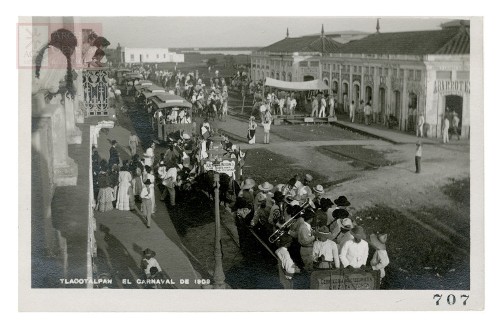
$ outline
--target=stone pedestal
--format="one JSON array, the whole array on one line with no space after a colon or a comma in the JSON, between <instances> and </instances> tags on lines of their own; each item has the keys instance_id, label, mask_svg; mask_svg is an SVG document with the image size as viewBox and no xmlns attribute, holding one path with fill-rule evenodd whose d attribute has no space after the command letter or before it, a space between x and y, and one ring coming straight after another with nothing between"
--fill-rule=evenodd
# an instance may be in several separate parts
<instances>
[{"instance_id":1,"label":"stone pedestal","mask_svg":"<svg viewBox=\"0 0 500 327\"><path fill-rule=\"evenodd\" d=\"M50 161L53 168L53 177L55 186L65 186L76 185L77 182L78 168L74 160L68 157L68 148L66 128L65 109L59 104L45 104L43 100L43 95L33 97L33 103L32 119L42 119L47 120L50 125L51 135L48 135L48 142L51 142L52 156L44 159Z\"/></svg>"}]
</instances>

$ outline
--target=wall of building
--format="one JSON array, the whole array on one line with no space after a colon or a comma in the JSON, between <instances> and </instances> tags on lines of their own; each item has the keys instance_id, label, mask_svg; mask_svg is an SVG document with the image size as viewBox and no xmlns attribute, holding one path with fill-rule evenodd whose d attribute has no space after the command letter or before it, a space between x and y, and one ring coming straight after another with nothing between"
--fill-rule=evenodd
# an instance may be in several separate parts
<instances>
[{"instance_id":1,"label":"wall of building","mask_svg":"<svg viewBox=\"0 0 500 327\"><path fill-rule=\"evenodd\" d=\"M379 110L383 124L391 114L397 118L400 131L414 131L417 117L422 114L429 127L428 135L432 137L441 137L441 125L446 105L447 96L453 95L462 97L461 133L463 137L468 137L470 121L470 84L469 80L470 60L468 55L427 56L405 55L390 55L334 54L323 56L296 53L283 55L262 53L254 53L251 57L251 76L254 81L268 77L273 77L282 80L283 71L288 81L303 81L307 79L320 79L330 86L336 97L340 112L348 112L348 105L353 99L358 106L360 100L369 101L368 86L371 90L372 107ZM416 100L416 108L408 108ZM343 84L347 85L347 92L343 92ZM359 94L355 91L359 87Z\"/></svg>"},{"instance_id":2,"label":"wall of building","mask_svg":"<svg viewBox=\"0 0 500 327\"><path fill-rule=\"evenodd\" d=\"M167 48L122 48L122 60L126 63L152 63L175 62L184 62L184 54L180 54L169 52Z\"/></svg>"}]
</instances>

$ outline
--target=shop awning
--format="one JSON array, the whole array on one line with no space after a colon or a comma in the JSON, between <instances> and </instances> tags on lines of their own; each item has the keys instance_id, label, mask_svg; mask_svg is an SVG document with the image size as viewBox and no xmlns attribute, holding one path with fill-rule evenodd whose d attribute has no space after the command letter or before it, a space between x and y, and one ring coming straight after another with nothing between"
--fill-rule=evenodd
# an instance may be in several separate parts
<instances>
[{"instance_id":1,"label":"shop awning","mask_svg":"<svg viewBox=\"0 0 500 327\"><path fill-rule=\"evenodd\" d=\"M324 82L320 80L316 80L301 82L290 82L278 80L266 77L265 86L273 87L279 89L283 90L298 91L322 90L328 90L329 88Z\"/></svg>"}]
</instances>

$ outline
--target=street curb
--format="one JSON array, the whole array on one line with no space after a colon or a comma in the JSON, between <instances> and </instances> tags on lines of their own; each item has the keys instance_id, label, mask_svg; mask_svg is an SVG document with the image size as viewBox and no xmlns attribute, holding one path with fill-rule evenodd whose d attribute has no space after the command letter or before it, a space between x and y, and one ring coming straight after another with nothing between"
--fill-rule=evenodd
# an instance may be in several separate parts
<instances>
[{"instance_id":1,"label":"street curb","mask_svg":"<svg viewBox=\"0 0 500 327\"><path fill-rule=\"evenodd\" d=\"M397 142L392 139L385 137L369 132L350 126L337 122L333 122L333 125L341 128L346 129L352 132L355 132L362 135L375 138L378 139L394 144L406 144L403 142Z\"/></svg>"}]
</instances>

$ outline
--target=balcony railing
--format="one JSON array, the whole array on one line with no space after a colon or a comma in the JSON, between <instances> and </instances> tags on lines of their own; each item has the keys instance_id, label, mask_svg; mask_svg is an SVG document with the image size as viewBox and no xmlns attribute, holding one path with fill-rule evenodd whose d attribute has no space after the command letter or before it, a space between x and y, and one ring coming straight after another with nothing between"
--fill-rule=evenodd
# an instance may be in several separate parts
<instances>
[{"instance_id":1,"label":"balcony railing","mask_svg":"<svg viewBox=\"0 0 500 327\"><path fill-rule=\"evenodd\" d=\"M82 70L82 78L84 97L84 107L86 112L86 116L107 116L109 104L108 101L108 80L109 68L87 68Z\"/></svg>"}]
</instances>

